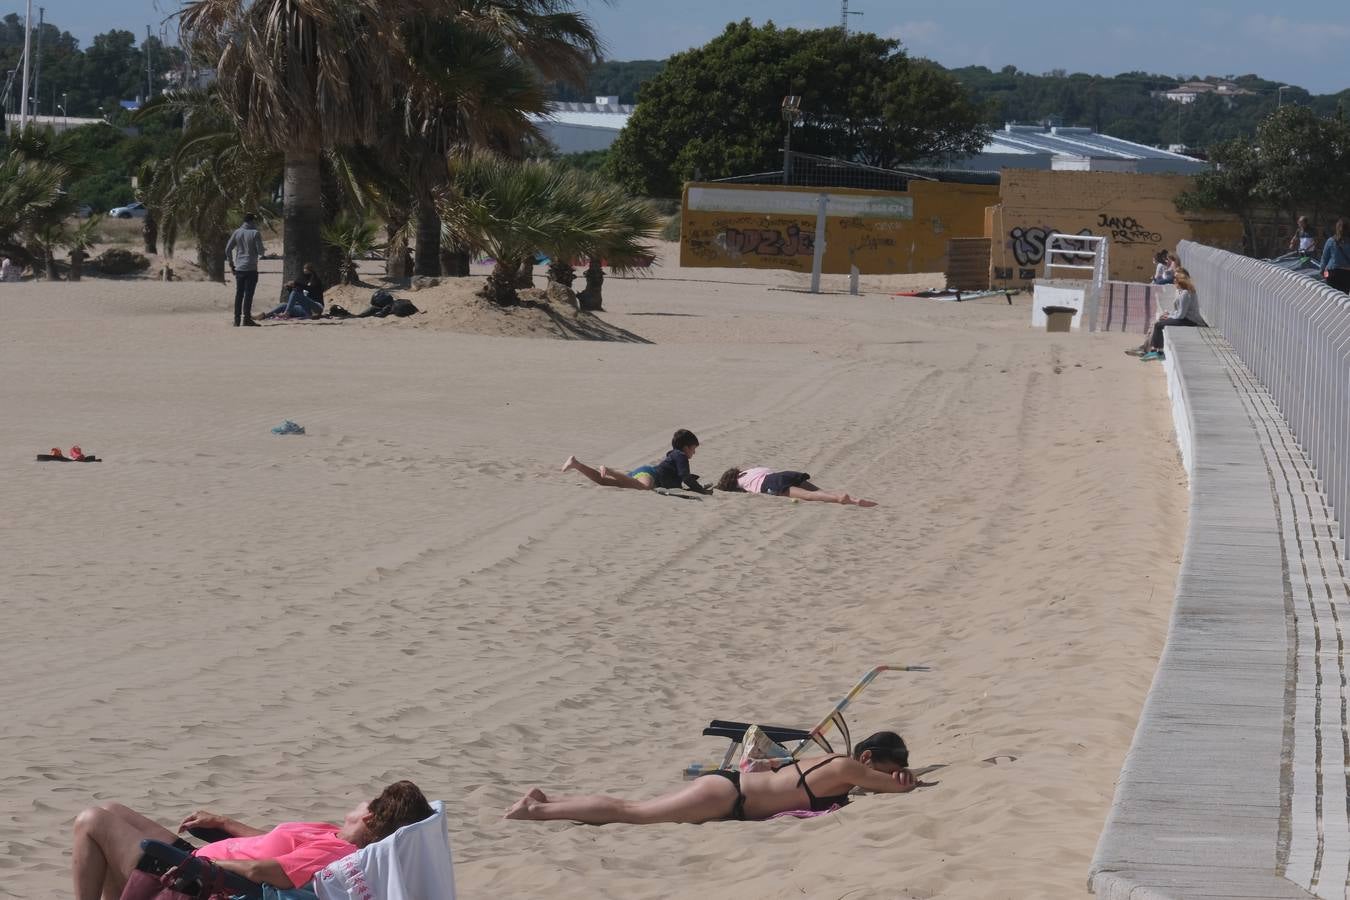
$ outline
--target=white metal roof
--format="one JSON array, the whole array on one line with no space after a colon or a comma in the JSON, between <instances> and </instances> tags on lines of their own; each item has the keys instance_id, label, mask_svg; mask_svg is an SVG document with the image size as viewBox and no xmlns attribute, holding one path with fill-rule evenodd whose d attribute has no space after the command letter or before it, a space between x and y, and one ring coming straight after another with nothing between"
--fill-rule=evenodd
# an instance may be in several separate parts
<instances>
[{"instance_id":1,"label":"white metal roof","mask_svg":"<svg viewBox=\"0 0 1350 900\"><path fill-rule=\"evenodd\" d=\"M1048 154L1060 156L1130 160L1159 159L1192 162L1200 162L1191 157L1097 133L1088 128L1076 127L1052 127L1048 129L1038 126L1006 125L1003 131L995 132L982 152L989 153L1005 153Z\"/></svg>"},{"instance_id":2,"label":"white metal roof","mask_svg":"<svg viewBox=\"0 0 1350 900\"><path fill-rule=\"evenodd\" d=\"M633 105L598 105L594 103L569 103L553 103L547 115L530 117L535 124L558 124L619 131L626 125L634 109Z\"/></svg>"}]
</instances>

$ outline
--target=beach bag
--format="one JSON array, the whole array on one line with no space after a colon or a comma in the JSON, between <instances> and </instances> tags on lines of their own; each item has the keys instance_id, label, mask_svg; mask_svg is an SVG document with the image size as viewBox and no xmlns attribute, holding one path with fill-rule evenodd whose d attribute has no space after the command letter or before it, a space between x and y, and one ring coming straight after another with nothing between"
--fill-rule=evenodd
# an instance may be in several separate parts
<instances>
[{"instance_id":1,"label":"beach bag","mask_svg":"<svg viewBox=\"0 0 1350 900\"><path fill-rule=\"evenodd\" d=\"M229 892L221 882L220 869L208 865L206 879L190 879L179 876L177 868L171 869L160 876L137 869L133 870L119 900L208 900L212 898L228 898Z\"/></svg>"},{"instance_id":2,"label":"beach bag","mask_svg":"<svg viewBox=\"0 0 1350 900\"><path fill-rule=\"evenodd\" d=\"M379 308L392 306L396 300L391 293L382 289L374 292L371 297L370 302L371 306Z\"/></svg>"},{"instance_id":3,"label":"beach bag","mask_svg":"<svg viewBox=\"0 0 1350 900\"><path fill-rule=\"evenodd\" d=\"M407 317L415 314L420 311L411 301L404 299L395 299L391 307L391 314L397 317Z\"/></svg>"},{"instance_id":4,"label":"beach bag","mask_svg":"<svg viewBox=\"0 0 1350 900\"><path fill-rule=\"evenodd\" d=\"M752 725L746 731L742 741L742 754L738 766L742 772L763 772L772 771L792 761L791 753L784 747L771 739L756 725Z\"/></svg>"}]
</instances>

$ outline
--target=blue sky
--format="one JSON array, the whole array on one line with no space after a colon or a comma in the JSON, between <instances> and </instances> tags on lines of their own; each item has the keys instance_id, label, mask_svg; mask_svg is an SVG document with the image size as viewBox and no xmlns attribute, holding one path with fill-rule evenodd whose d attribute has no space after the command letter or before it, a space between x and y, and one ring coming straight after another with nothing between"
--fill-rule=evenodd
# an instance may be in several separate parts
<instances>
[{"instance_id":1,"label":"blue sky","mask_svg":"<svg viewBox=\"0 0 1350 900\"><path fill-rule=\"evenodd\" d=\"M1111 74L1138 69L1168 74L1233 75L1252 73L1302 86L1316 93L1333 93L1350 87L1350 7L1341 0L1301 0L1295 4L1255 0L1229 0L1224 4L1167 0L1135 0L1129 3L1044 4L1033 0L943 0L937 3L905 0L850 0L850 8L864 14L851 17L852 27L899 38L911 52L950 66L977 64L997 68L1010 64L1036 74L1056 69ZM613 59L659 58L703 43L718 33L729 19L746 17L796 27L822 27L839 23L839 0L621 0L611 4L582 0L578 4L594 17ZM74 33L85 45L93 34L119 26L143 35L146 23L155 27L177 4L169 0L34 0L47 8L47 19Z\"/></svg>"}]
</instances>

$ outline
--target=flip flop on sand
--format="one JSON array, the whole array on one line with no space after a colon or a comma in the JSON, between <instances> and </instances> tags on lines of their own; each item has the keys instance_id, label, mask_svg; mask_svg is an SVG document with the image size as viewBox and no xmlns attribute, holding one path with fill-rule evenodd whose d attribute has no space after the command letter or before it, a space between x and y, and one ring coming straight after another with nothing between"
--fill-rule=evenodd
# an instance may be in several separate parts
<instances>
[{"instance_id":1,"label":"flip flop on sand","mask_svg":"<svg viewBox=\"0 0 1350 900\"><path fill-rule=\"evenodd\" d=\"M84 454L78 446L73 446L69 456L63 454L60 448L54 447L49 454L36 454L37 461L89 462L98 462L102 459L90 454Z\"/></svg>"}]
</instances>

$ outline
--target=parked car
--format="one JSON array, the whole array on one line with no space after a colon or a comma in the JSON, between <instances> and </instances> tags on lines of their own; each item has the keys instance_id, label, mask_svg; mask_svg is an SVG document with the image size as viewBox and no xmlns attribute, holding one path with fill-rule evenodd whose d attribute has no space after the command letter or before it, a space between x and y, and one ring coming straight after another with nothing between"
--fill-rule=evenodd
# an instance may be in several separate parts
<instances>
[{"instance_id":1,"label":"parked car","mask_svg":"<svg viewBox=\"0 0 1350 900\"><path fill-rule=\"evenodd\" d=\"M81 203L77 208L77 215L81 218L90 218L93 213L92 205L85 203Z\"/></svg>"},{"instance_id":2,"label":"parked car","mask_svg":"<svg viewBox=\"0 0 1350 900\"><path fill-rule=\"evenodd\" d=\"M116 207L108 211L111 217L123 219L138 218L142 218L146 216L148 211L143 203L137 201L124 206Z\"/></svg>"}]
</instances>

